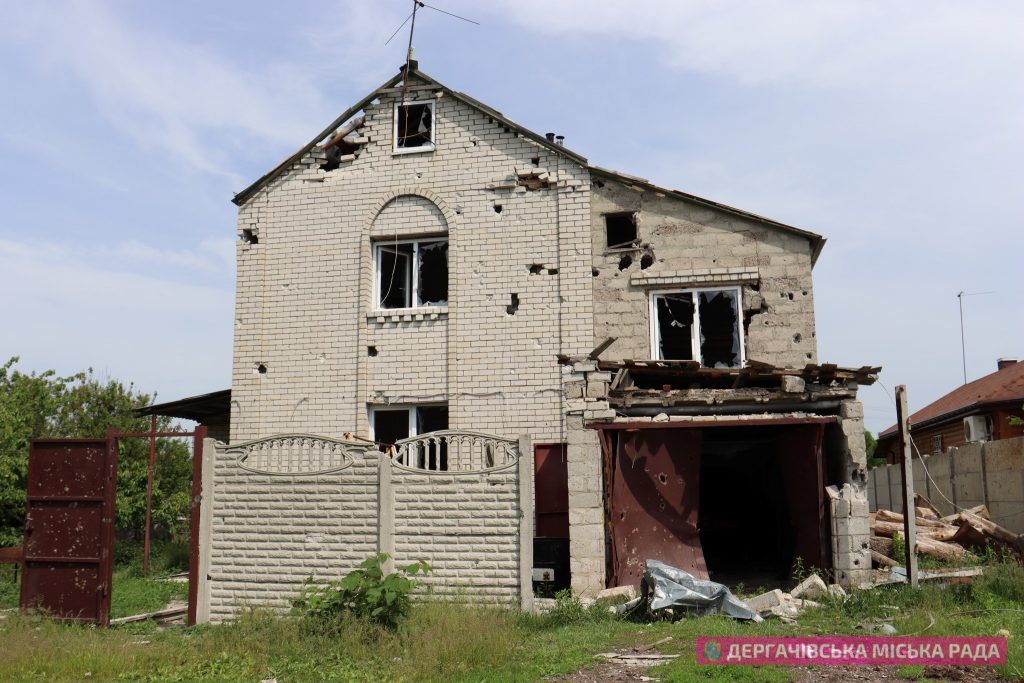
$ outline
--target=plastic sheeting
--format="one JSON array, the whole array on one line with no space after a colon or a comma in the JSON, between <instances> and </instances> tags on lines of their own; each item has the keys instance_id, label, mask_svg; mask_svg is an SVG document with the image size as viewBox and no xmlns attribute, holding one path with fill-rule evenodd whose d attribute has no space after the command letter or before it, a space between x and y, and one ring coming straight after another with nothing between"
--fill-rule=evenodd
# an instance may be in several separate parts
<instances>
[{"instance_id":1,"label":"plastic sheeting","mask_svg":"<svg viewBox=\"0 0 1024 683\"><path fill-rule=\"evenodd\" d=\"M734 595L725 585L708 580L698 579L687 572L656 560L646 560L646 567L640 587L641 596L619 607L621 613L630 613L643 608L657 617L668 616L674 621L687 616L706 616L720 613L738 619L760 622L762 618Z\"/></svg>"}]
</instances>

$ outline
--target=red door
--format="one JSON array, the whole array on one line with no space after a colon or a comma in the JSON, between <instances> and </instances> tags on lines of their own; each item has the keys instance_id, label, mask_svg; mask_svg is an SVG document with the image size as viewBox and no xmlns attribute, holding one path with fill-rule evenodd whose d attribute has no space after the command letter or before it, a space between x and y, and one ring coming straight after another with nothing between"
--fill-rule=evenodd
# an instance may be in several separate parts
<instances>
[{"instance_id":1,"label":"red door","mask_svg":"<svg viewBox=\"0 0 1024 683\"><path fill-rule=\"evenodd\" d=\"M565 444L544 444L535 446L535 503L536 525L535 537L569 539L568 494L568 482Z\"/></svg>"},{"instance_id":2,"label":"red door","mask_svg":"<svg viewBox=\"0 0 1024 683\"><path fill-rule=\"evenodd\" d=\"M109 624L110 610L117 457L114 439L42 440L31 441L29 453L24 551L24 568L21 589L20 604L23 609L41 609L60 619L105 625Z\"/></svg>"}]
</instances>

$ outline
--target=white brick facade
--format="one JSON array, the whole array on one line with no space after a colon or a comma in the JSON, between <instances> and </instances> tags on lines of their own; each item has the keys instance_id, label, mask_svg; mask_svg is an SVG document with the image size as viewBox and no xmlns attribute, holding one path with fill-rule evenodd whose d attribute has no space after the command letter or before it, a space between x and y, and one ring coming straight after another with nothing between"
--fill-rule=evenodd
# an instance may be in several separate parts
<instances>
[{"instance_id":1,"label":"white brick facade","mask_svg":"<svg viewBox=\"0 0 1024 683\"><path fill-rule=\"evenodd\" d=\"M287 433L370 436L369 408L446 402L450 428L532 438L535 442L567 443L573 587L587 594L603 588L605 543L601 454L597 433L584 428L584 419L594 419L592 400L605 398L608 378L564 391L556 355L583 356L608 336L618 337L603 359L652 358L649 291L730 284L741 288L746 358L792 368L817 362L811 270L822 238L757 217L593 169L577 156L538 141L483 106L414 76L414 99L434 102L434 150L395 154L394 114L400 88L386 87L364 105L357 151L332 170L321 170L327 155L316 145L240 199L238 236L256 235L258 242L239 241L230 437L235 442ZM331 578L350 569L379 548L376 464L364 462L312 482L251 475L218 460L214 478L212 614L223 619L247 599L281 605L310 570ZM521 590L519 538L508 535L524 514L514 471L472 478L416 475L397 469L388 477L395 497L393 550L398 564L424 558L436 568L428 581L438 593L478 589L497 601L512 600ZM448 241L448 306L379 310L375 296L374 244L446 236ZM628 253L608 248L603 214L636 211L639 245ZM283 549L272 552L258 538L263 523Z\"/></svg>"}]
</instances>

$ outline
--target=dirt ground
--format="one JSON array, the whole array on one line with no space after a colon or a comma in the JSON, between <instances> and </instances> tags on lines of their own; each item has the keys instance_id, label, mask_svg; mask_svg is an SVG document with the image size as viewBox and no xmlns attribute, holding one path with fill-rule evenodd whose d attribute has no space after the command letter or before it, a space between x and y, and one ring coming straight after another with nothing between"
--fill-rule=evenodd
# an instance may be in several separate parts
<instances>
[{"instance_id":1,"label":"dirt ground","mask_svg":"<svg viewBox=\"0 0 1024 683\"><path fill-rule=\"evenodd\" d=\"M1003 681L990 667L925 667L922 674L916 678L906 678L899 675L895 667L793 667L791 679L794 683L867 683L919 681L925 683L953 682L962 683L980 683ZM659 681L658 677L650 675L648 666L639 666L618 660L599 662L593 666L566 676L544 679L553 683L634 683ZM623 655L637 654L636 651L621 651Z\"/></svg>"}]
</instances>

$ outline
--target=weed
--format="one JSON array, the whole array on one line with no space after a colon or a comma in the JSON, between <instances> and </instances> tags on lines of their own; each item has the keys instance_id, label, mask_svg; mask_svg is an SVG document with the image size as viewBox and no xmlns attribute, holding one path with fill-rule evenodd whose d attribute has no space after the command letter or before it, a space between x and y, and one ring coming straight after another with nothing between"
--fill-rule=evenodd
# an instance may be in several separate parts
<instances>
[{"instance_id":1,"label":"weed","mask_svg":"<svg viewBox=\"0 0 1024 683\"><path fill-rule=\"evenodd\" d=\"M408 614L411 606L410 595L417 582L409 577L430 571L429 565L424 561L419 561L388 574L384 574L383 565L390 557L385 553L381 553L362 562L359 568L351 572L339 581L331 582L325 586L316 584L312 578L307 579L300 595L292 604L293 613L305 616L319 626L344 626L348 617L366 621L394 630Z\"/></svg>"}]
</instances>

